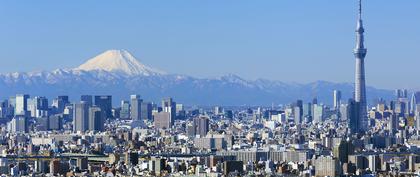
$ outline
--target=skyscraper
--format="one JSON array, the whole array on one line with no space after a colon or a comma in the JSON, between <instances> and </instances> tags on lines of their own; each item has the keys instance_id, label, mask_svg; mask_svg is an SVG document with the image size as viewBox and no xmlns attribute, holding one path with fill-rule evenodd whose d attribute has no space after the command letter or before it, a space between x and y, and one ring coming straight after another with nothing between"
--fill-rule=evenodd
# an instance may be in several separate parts
<instances>
[{"instance_id":1,"label":"skyscraper","mask_svg":"<svg viewBox=\"0 0 420 177\"><path fill-rule=\"evenodd\" d=\"M140 95L131 95L131 118L133 121L140 120L141 120L141 106L142 100L140 99Z\"/></svg>"},{"instance_id":2,"label":"skyscraper","mask_svg":"<svg viewBox=\"0 0 420 177\"><path fill-rule=\"evenodd\" d=\"M193 119L193 125L195 130L195 134L198 135L200 135L200 137L205 137L209 131L209 119L206 117L198 117Z\"/></svg>"},{"instance_id":3,"label":"skyscraper","mask_svg":"<svg viewBox=\"0 0 420 177\"><path fill-rule=\"evenodd\" d=\"M307 122L312 122L312 109L313 111L312 104L310 103L305 103L307 104L303 104L303 117L306 123Z\"/></svg>"},{"instance_id":4,"label":"skyscraper","mask_svg":"<svg viewBox=\"0 0 420 177\"><path fill-rule=\"evenodd\" d=\"M420 102L418 101L420 98L420 92L417 92L413 93L411 98L410 105L410 112L413 116L418 110L415 108L417 108L417 104Z\"/></svg>"},{"instance_id":5,"label":"skyscraper","mask_svg":"<svg viewBox=\"0 0 420 177\"><path fill-rule=\"evenodd\" d=\"M152 118L152 110L153 108L151 103L147 102L142 102L141 105L141 119L144 120L151 120Z\"/></svg>"},{"instance_id":6,"label":"skyscraper","mask_svg":"<svg viewBox=\"0 0 420 177\"><path fill-rule=\"evenodd\" d=\"M105 118L112 118L112 96L108 95L103 95L101 96L95 96L95 105L99 107L105 116Z\"/></svg>"},{"instance_id":7,"label":"skyscraper","mask_svg":"<svg viewBox=\"0 0 420 177\"><path fill-rule=\"evenodd\" d=\"M303 120L303 101L301 100L297 100L296 104L293 108L294 118L295 124L301 124Z\"/></svg>"},{"instance_id":8,"label":"skyscraper","mask_svg":"<svg viewBox=\"0 0 420 177\"><path fill-rule=\"evenodd\" d=\"M333 106L335 110L339 110L341 102L341 91L338 90L334 90L333 93L334 100L333 101Z\"/></svg>"},{"instance_id":9,"label":"skyscraper","mask_svg":"<svg viewBox=\"0 0 420 177\"><path fill-rule=\"evenodd\" d=\"M59 96L53 100L52 106L55 108L57 114L58 113L63 113L65 106L70 103L69 101L69 97L64 95L65 96Z\"/></svg>"},{"instance_id":10,"label":"skyscraper","mask_svg":"<svg viewBox=\"0 0 420 177\"><path fill-rule=\"evenodd\" d=\"M88 103L82 101L82 102L74 104L73 112L74 110L73 117L73 131L76 132L80 131L81 132L88 130L89 126L89 107Z\"/></svg>"},{"instance_id":11,"label":"skyscraper","mask_svg":"<svg viewBox=\"0 0 420 177\"><path fill-rule=\"evenodd\" d=\"M301 107L297 106L295 106L293 110L294 114L294 120L295 124L301 124L303 120L303 112Z\"/></svg>"},{"instance_id":12,"label":"skyscraper","mask_svg":"<svg viewBox=\"0 0 420 177\"><path fill-rule=\"evenodd\" d=\"M34 97L33 99L29 99L28 102L28 110L30 110L31 116L32 117L39 117L48 116L48 99L44 97Z\"/></svg>"},{"instance_id":13,"label":"skyscraper","mask_svg":"<svg viewBox=\"0 0 420 177\"><path fill-rule=\"evenodd\" d=\"M390 135L394 135L394 133L396 133L398 129L398 122L399 118L398 115L394 114L393 114L389 117L388 128Z\"/></svg>"},{"instance_id":14,"label":"skyscraper","mask_svg":"<svg viewBox=\"0 0 420 177\"><path fill-rule=\"evenodd\" d=\"M15 115L21 115L25 116L27 114L28 108L28 103L29 95L23 94L20 94L16 95L16 97L15 102L16 100L15 107Z\"/></svg>"},{"instance_id":15,"label":"skyscraper","mask_svg":"<svg viewBox=\"0 0 420 177\"><path fill-rule=\"evenodd\" d=\"M7 127L8 131L12 133L16 133L19 132L23 133L28 132L28 121L27 117L23 116L15 116L9 123L8 121Z\"/></svg>"},{"instance_id":16,"label":"skyscraper","mask_svg":"<svg viewBox=\"0 0 420 177\"><path fill-rule=\"evenodd\" d=\"M360 119L360 113L359 115L360 107L359 109L360 104L353 99L349 99L348 104L348 106L347 115L349 119L348 120L349 130L350 132L348 133L355 133L359 132L361 128L360 127L360 122L361 124L359 117Z\"/></svg>"},{"instance_id":17,"label":"skyscraper","mask_svg":"<svg viewBox=\"0 0 420 177\"><path fill-rule=\"evenodd\" d=\"M130 118L130 105L129 101L127 101L123 100L122 102L121 100L121 107L120 114L119 118L123 119L127 119Z\"/></svg>"},{"instance_id":18,"label":"skyscraper","mask_svg":"<svg viewBox=\"0 0 420 177\"><path fill-rule=\"evenodd\" d=\"M92 95L81 95L81 101L87 102L86 103L90 106L94 105L93 104L93 99Z\"/></svg>"},{"instance_id":19,"label":"skyscraper","mask_svg":"<svg viewBox=\"0 0 420 177\"><path fill-rule=\"evenodd\" d=\"M154 122L155 128L159 128L157 129L164 128L171 128L173 124L174 120L174 118L176 115L176 104L177 103L173 102L172 98L162 99L162 111L154 115Z\"/></svg>"},{"instance_id":20,"label":"skyscraper","mask_svg":"<svg viewBox=\"0 0 420 177\"><path fill-rule=\"evenodd\" d=\"M366 99L365 76L365 67L364 60L367 53L367 50L364 45L364 31L362 17L362 4L361 0L359 0L359 9L357 26L356 33L356 46L353 52L356 59L355 76L355 92L354 99L357 105L359 106L355 106L358 108L357 112L357 116L351 118L357 119L359 126L357 130L358 132L366 130L367 126L367 103Z\"/></svg>"},{"instance_id":21,"label":"skyscraper","mask_svg":"<svg viewBox=\"0 0 420 177\"><path fill-rule=\"evenodd\" d=\"M175 120L174 119L176 115L176 102L174 102L172 98L167 98L162 100L162 111L165 112L169 113L171 120L171 122Z\"/></svg>"},{"instance_id":22,"label":"skyscraper","mask_svg":"<svg viewBox=\"0 0 420 177\"><path fill-rule=\"evenodd\" d=\"M103 114L101 112L100 108L96 106L94 106L89 108L89 117L88 126L90 131L103 131L104 129L104 121Z\"/></svg>"},{"instance_id":23,"label":"skyscraper","mask_svg":"<svg viewBox=\"0 0 420 177\"><path fill-rule=\"evenodd\" d=\"M407 98L408 97L408 93L407 89L396 89L395 91L395 95L397 99L403 98Z\"/></svg>"},{"instance_id":24,"label":"skyscraper","mask_svg":"<svg viewBox=\"0 0 420 177\"><path fill-rule=\"evenodd\" d=\"M48 129L51 130L61 130L63 127L63 117L60 115L53 115L48 117Z\"/></svg>"},{"instance_id":25,"label":"skyscraper","mask_svg":"<svg viewBox=\"0 0 420 177\"><path fill-rule=\"evenodd\" d=\"M323 105L314 104L313 107L313 113L312 111L313 115L313 123L316 123L323 122L324 118L324 109Z\"/></svg>"}]
</instances>

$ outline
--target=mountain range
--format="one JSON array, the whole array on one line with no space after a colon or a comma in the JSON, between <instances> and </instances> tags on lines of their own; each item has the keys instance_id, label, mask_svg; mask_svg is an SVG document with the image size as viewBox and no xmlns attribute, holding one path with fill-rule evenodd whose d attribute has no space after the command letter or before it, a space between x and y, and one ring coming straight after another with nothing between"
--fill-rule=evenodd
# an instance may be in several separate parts
<instances>
[{"instance_id":1,"label":"mountain range","mask_svg":"<svg viewBox=\"0 0 420 177\"><path fill-rule=\"evenodd\" d=\"M319 81L303 84L269 80L264 79L248 80L232 74L226 75L219 78L199 78L177 74L169 74L143 64L126 50L108 50L76 68L70 69L58 69L51 71L27 72L20 72L0 74L0 93L3 98L18 93L24 93L52 98L61 95L69 95L72 100L77 101L82 94L103 95L112 95L114 104L116 104L121 100L128 99L130 94L140 94L144 100L157 102L166 97L173 97L175 101L189 105L227 105L231 106L248 105L267 105L292 102L298 99L309 101L316 97L321 102L332 104L332 94L334 89L341 90L344 98L350 98L353 92L353 83L336 83L324 81ZM367 89L368 101L378 98L388 99L393 97L393 91L368 87Z\"/></svg>"}]
</instances>

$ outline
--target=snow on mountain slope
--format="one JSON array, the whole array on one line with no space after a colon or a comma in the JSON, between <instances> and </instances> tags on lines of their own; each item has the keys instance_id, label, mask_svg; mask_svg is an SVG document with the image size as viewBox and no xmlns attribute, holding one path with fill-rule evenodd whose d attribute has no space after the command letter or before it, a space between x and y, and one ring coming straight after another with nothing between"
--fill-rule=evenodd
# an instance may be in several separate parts
<instances>
[{"instance_id":1,"label":"snow on mountain slope","mask_svg":"<svg viewBox=\"0 0 420 177\"><path fill-rule=\"evenodd\" d=\"M109 50L93 58L76 68L72 69L58 69L51 71L20 72L0 74L0 98L20 93L25 93L36 96L45 96L52 98L58 95L68 95L72 98L78 98L82 94L103 94L112 95L116 105L119 100L127 99L128 94L142 94L146 100L157 102L162 98L170 96L180 102L191 105L270 105L274 103L289 103L298 99L311 100L316 96L320 102L332 103L331 95L334 89L342 90L343 98L351 98L354 88L352 83L336 83L321 81L305 84L289 83L262 79L254 80L248 80L233 74L226 75L219 78L196 78L191 76L172 74L166 74L141 63L125 50ZM381 97L387 99L393 99L393 91L384 90L367 87L368 101Z\"/></svg>"},{"instance_id":2,"label":"snow on mountain slope","mask_svg":"<svg viewBox=\"0 0 420 177\"><path fill-rule=\"evenodd\" d=\"M119 73L126 74L130 76L139 75L147 76L156 75L164 75L165 73L156 69L147 66L141 63L132 55L128 51L124 50L109 50L89 60L85 63L74 69L76 70L91 71L100 70Z\"/></svg>"}]
</instances>

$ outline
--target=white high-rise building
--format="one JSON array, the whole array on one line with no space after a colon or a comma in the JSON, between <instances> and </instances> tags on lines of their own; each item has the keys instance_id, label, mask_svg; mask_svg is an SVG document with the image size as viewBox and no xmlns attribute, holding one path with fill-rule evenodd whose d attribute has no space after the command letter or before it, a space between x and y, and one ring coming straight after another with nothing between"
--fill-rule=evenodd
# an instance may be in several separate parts
<instances>
[{"instance_id":1,"label":"white high-rise building","mask_svg":"<svg viewBox=\"0 0 420 177\"><path fill-rule=\"evenodd\" d=\"M15 102L16 100L15 109L15 115L26 115L26 114L28 110L28 103L29 95L23 94L17 94L16 97Z\"/></svg>"}]
</instances>

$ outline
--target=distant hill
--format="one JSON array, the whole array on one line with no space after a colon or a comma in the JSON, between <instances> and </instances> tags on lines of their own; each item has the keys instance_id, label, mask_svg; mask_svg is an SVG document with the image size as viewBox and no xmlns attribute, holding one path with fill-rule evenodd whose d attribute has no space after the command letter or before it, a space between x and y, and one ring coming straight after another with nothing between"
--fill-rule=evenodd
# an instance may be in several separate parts
<instances>
[{"instance_id":1,"label":"distant hill","mask_svg":"<svg viewBox=\"0 0 420 177\"><path fill-rule=\"evenodd\" d=\"M75 69L59 69L51 71L16 73L0 74L0 97L7 97L19 93L27 93L33 96L45 96L52 98L58 95L69 95L71 100L77 101L83 93L95 95L105 94L112 95L114 104L118 104L123 99L128 99L130 94L140 94L144 100L157 102L166 97L173 97L175 101L189 105L267 105L283 103L289 103L298 99L309 101L316 96L321 103L332 104L332 93L334 89L342 90L343 98L350 98L353 92L353 83L335 83L324 81L318 81L306 84L288 83L261 79L255 80L246 80L233 74L211 79L201 79L189 76L173 74L169 74L147 66L141 63L125 50L109 50L89 60ZM387 99L393 98L393 91L367 87L368 101L381 97Z\"/></svg>"}]
</instances>

